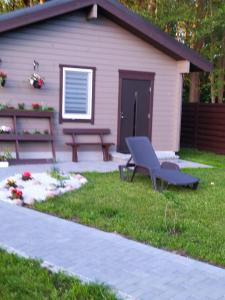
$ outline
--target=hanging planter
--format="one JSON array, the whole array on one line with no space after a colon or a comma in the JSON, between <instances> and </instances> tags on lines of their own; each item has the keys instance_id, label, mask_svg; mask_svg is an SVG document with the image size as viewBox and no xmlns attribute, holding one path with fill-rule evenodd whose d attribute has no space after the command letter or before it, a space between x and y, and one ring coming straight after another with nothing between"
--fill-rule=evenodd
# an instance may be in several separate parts
<instances>
[{"instance_id":1,"label":"hanging planter","mask_svg":"<svg viewBox=\"0 0 225 300\"><path fill-rule=\"evenodd\" d=\"M6 82L7 76L7 74L6 73L0 72L0 87L4 87Z\"/></svg>"},{"instance_id":2,"label":"hanging planter","mask_svg":"<svg viewBox=\"0 0 225 300\"><path fill-rule=\"evenodd\" d=\"M35 73L33 73L29 79L30 85L35 88L37 89L41 89L44 84L44 81L39 74Z\"/></svg>"}]
</instances>

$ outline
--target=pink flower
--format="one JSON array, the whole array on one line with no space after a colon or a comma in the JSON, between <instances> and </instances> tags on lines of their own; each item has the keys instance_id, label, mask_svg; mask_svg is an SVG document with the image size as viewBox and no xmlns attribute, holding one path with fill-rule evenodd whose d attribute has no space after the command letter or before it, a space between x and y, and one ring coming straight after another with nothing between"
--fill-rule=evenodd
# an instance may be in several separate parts
<instances>
[{"instance_id":1,"label":"pink flower","mask_svg":"<svg viewBox=\"0 0 225 300\"><path fill-rule=\"evenodd\" d=\"M26 171L22 173L22 180L27 181L27 180L31 180L32 178L31 173L27 171Z\"/></svg>"},{"instance_id":2,"label":"pink flower","mask_svg":"<svg viewBox=\"0 0 225 300\"><path fill-rule=\"evenodd\" d=\"M27 171L23 173L23 176L27 177L31 177L31 173Z\"/></svg>"}]
</instances>

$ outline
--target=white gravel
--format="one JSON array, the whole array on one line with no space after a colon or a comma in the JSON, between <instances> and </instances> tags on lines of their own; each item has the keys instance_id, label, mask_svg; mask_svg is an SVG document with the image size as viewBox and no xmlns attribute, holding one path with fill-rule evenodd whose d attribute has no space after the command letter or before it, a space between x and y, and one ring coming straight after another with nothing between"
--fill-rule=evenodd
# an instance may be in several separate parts
<instances>
[{"instance_id":1,"label":"white gravel","mask_svg":"<svg viewBox=\"0 0 225 300\"><path fill-rule=\"evenodd\" d=\"M33 179L26 181L22 181L22 174L16 174L16 175L5 179L0 182L0 200L3 201L18 205L26 204L31 205L36 201L40 202L52 197L74 190L78 189L87 182L86 178L79 174L63 174L67 178L63 182L63 187L59 181L53 178L47 173L35 173L31 174ZM6 184L8 178L11 178L16 181L17 189L21 190L23 194L23 199L22 201L18 199L12 200L10 197L10 188Z\"/></svg>"}]
</instances>

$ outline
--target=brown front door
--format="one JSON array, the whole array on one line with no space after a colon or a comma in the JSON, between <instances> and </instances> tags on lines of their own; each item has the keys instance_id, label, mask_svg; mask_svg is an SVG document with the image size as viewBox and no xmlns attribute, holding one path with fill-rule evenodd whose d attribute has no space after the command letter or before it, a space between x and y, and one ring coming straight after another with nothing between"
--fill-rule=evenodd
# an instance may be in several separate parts
<instances>
[{"instance_id":1,"label":"brown front door","mask_svg":"<svg viewBox=\"0 0 225 300\"><path fill-rule=\"evenodd\" d=\"M125 138L129 136L148 136L151 140L152 114L153 88L154 84L154 73L137 72L125 71L120 71L120 93L119 106L118 147L118 151L122 153L129 153L125 142Z\"/></svg>"}]
</instances>

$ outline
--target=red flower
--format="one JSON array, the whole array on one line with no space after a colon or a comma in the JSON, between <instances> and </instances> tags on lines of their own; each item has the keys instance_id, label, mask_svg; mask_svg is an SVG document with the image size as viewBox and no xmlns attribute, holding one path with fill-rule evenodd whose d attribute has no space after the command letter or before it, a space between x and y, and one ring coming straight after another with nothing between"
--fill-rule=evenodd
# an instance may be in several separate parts
<instances>
[{"instance_id":1,"label":"red flower","mask_svg":"<svg viewBox=\"0 0 225 300\"><path fill-rule=\"evenodd\" d=\"M16 192L17 197L20 198L22 195L22 191L18 190Z\"/></svg>"},{"instance_id":2,"label":"red flower","mask_svg":"<svg viewBox=\"0 0 225 300\"><path fill-rule=\"evenodd\" d=\"M40 108L40 104L38 103L32 103L33 110L34 109L39 109Z\"/></svg>"},{"instance_id":3,"label":"red flower","mask_svg":"<svg viewBox=\"0 0 225 300\"><path fill-rule=\"evenodd\" d=\"M43 80L41 79L40 78L37 82L39 87L42 87L43 83Z\"/></svg>"},{"instance_id":4,"label":"red flower","mask_svg":"<svg viewBox=\"0 0 225 300\"><path fill-rule=\"evenodd\" d=\"M22 173L22 180L26 181L27 180L31 180L32 178L31 173L26 171Z\"/></svg>"},{"instance_id":5,"label":"red flower","mask_svg":"<svg viewBox=\"0 0 225 300\"><path fill-rule=\"evenodd\" d=\"M31 177L31 173L26 171L27 172L23 172L22 176L29 177Z\"/></svg>"},{"instance_id":6,"label":"red flower","mask_svg":"<svg viewBox=\"0 0 225 300\"><path fill-rule=\"evenodd\" d=\"M22 199L23 198L23 194L21 190L14 188L11 190L12 199Z\"/></svg>"}]
</instances>

